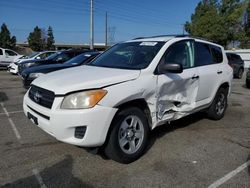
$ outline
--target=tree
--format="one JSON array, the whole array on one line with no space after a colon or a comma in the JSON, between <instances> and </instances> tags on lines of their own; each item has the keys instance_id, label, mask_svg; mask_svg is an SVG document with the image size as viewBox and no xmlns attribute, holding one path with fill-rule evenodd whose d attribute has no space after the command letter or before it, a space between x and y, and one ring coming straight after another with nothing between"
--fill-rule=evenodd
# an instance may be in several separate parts
<instances>
[{"instance_id":1,"label":"tree","mask_svg":"<svg viewBox=\"0 0 250 188\"><path fill-rule=\"evenodd\" d=\"M0 47L6 48L10 48L13 49L15 47L16 43L16 37L14 36L11 37L10 31L8 29L6 24L4 22L1 27L0 38Z\"/></svg>"},{"instance_id":2,"label":"tree","mask_svg":"<svg viewBox=\"0 0 250 188\"><path fill-rule=\"evenodd\" d=\"M195 10L195 12L191 17L191 23L187 22L185 25L186 30L190 35L198 37L202 37L215 42L225 45L226 41L225 29L223 26L223 20L218 13L218 2L215 0L204 0L200 2L199 2Z\"/></svg>"},{"instance_id":3,"label":"tree","mask_svg":"<svg viewBox=\"0 0 250 188\"><path fill-rule=\"evenodd\" d=\"M32 50L36 51L40 51L43 50L43 44L42 35L42 31L37 25L34 29L34 31L29 34L28 40L29 46L30 46Z\"/></svg>"},{"instance_id":4,"label":"tree","mask_svg":"<svg viewBox=\"0 0 250 188\"><path fill-rule=\"evenodd\" d=\"M222 45L226 46L239 40L242 35L243 27L242 17L244 10L245 2L249 0L242 1L240 0L202 0L197 6L194 13L191 17L191 23L187 22L185 26L187 32L192 35L206 38L211 40Z\"/></svg>"},{"instance_id":5,"label":"tree","mask_svg":"<svg viewBox=\"0 0 250 188\"><path fill-rule=\"evenodd\" d=\"M49 26L47 33L47 50L54 50L55 48L54 44L55 42L53 32L53 30L51 26Z\"/></svg>"},{"instance_id":6,"label":"tree","mask_svg":"<svg viewBox=\"0 0 250 188\"><path fill-rule=\"evenodd\" d=\"M246 7L245 12L243 17L244 23L244 27L243 31L240 36L240 47L243 48L250 48L250 3L248 3L250 2L246 3Z\"/></svg>"}]
</instances>

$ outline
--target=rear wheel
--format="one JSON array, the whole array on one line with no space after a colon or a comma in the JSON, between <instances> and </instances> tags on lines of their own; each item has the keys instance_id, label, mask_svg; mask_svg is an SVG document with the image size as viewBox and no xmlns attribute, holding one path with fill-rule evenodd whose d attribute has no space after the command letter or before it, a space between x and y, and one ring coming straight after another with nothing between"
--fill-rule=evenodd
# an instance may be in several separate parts
<instances>
[{"instance_id":1,"label":"rear wheel","mask_svg":"<svg viewBox=\"0 0 250 188\"><path fill-rule=\"evenodd\" d=\"M225 112L227 107L227 90L223 88L220 88L217 92L215 97L212 103L207 112L208 117L211 119L215 120L219 120L224 117Z\"/></svg>"},{"instance_id":2,"label":"rear wheel","mask_svg":"<svg viewBox=\"0 0 250 188\"><path fill-rule=\"evenodd\" d=\"M123 110L119 112L115 117L114 121L113 121L109 139L104 151L105 151L106 156L118 162L123 163L130 163L138 159L144 152L146 148L148 142L149 136L149 127L146 115L138 108L131 107Z\"/></svg>"}]
</instances>

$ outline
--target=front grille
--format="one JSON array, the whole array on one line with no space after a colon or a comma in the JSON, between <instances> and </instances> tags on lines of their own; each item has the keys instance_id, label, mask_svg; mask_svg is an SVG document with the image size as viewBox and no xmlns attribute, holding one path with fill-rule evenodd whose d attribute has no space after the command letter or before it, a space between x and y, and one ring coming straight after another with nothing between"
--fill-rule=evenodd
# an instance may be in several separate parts
<instances>
[{"instance_id":1,"label":"front grille","mask_svg":"<svg viewBox=\"0 0 250 188\"><path fill-rule=\"evenodd\" d=\"M48 90L32 85L30 90L29 91L29 98L34 102L44 107L51 109L52 106L54 101L55 96L54 92Z\"/></svg>"}]
</instances>

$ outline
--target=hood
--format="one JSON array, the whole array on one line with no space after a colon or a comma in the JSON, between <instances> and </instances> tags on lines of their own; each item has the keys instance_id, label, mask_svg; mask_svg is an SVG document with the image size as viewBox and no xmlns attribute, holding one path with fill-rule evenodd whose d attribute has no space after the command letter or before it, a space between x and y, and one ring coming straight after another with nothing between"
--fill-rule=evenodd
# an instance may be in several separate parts
<instances>
[{"instance_id":1,"label":"hood","mask_svg":"<svg viewBox=\"0 0 250 188\"><path fill-rule=\"evenodd\" d=\"M130 70L118 69L98 67L92 66L88 66L84 65L78 67L70 68L58 71L47 74L36 79L32 83L32 84L45 89L52 91L57 95L63 95L70 92L88 89L92 89L101 88L110 85L135 79L140 75L140 70Z\"/></svg>"},{"instance_id":2,"label":"hood","mask_svg":"<svg viewBox=\"0 0 250 188\"><path fill-rule=\"evenodd\" d=\"M31 67L30 68L23 71L22 73L23 75L23 73L27 75L33 73L47 73L61 69L69 67L70 66L65 66L65 64L45 64L47 65L43 65Z\"/></svg>"},{"instance_id":3,"label":"hood","mask_svg":"<svg viewBox=\"0 0 250 188\"><path fill-rule=\"evenodd\" d=\"M38 60L32 59L29 59L25 60L19 63L22 65L22 64L31 63L38 63L36 64L42 63L46 63L50 61L46 60Z\"/></svg>"}]
</instances>

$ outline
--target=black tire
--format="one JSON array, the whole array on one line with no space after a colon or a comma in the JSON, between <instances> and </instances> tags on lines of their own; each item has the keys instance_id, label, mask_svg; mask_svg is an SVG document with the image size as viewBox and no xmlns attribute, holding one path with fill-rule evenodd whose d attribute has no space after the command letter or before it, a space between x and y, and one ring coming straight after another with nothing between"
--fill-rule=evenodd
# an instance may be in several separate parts
<instances>
[{"instance_id":1,"label":"black tire","mask_svg":"<svg viewBox=\"0 0 250 188\"><path fill-rule=\"evenodd\" d=\"M248 81L246 81L246 87L249 88L250 88L250 82Z\"/></svg>"},{"instance_id":2,"label":"black tire","mask_svg":"<svg viewBox=\"0 0 250 188\"><path fill-rule=\"evenodd\" d=\"M149 126L148 121L146 115L139 109L134 107L130 107L125 109L118 112L115 117L112 123L110 132L107 143L104 149L105 155L109 158L120 163L128 164L136 160L143 155L146 149L148 143L149 137ZM136 122L139 118L139 123L136 123L135 127L140 126L138 127L142 127L141 130L143 129L143 138L139 141L137 141L136 134L135 132L131 134L130 136L133 134L135 138L129 138L129 126L126 130L123 130L124 126L124 123L128 125L127 121L129 121L129 118L134 118L132 117L136 118L137 116ZM138 148L137 148L135 152L130 154L126 153L130 150L125 151L123 150L126 150L125 146L127 147L128 144L129 148L131 142L137 143ZM128 142L123 148L120 143L122 139L127 141ZM134 140L134 141L129 140L131 139ZM132 121L131 119L131 123L132 125ZM135 130L131 130L132 132Z\"/></svg>"},{"instance_id":3,"label":"black tire","mask_svg":"<svg viewBox=\"0 0 250 188\"><path fill-rule=\"evenodd\" d=\"M212 103L207 112L207 115L210 119L215 120L219 120L223 118L227 107L227 99L228 91L226 89L222 88L220 88L217 92L215 97Z\"/></svg>"},{"instance_id":4,"label":"black tire","mask_svg":"<svg viewBox=\"0 0 250 188\"><path fill-rule=\"evenodd\" d=\"M237 74L237 78L241 79L243 75L244 70L241 68L240 68Z\"/></svg>"}]
</instances>

